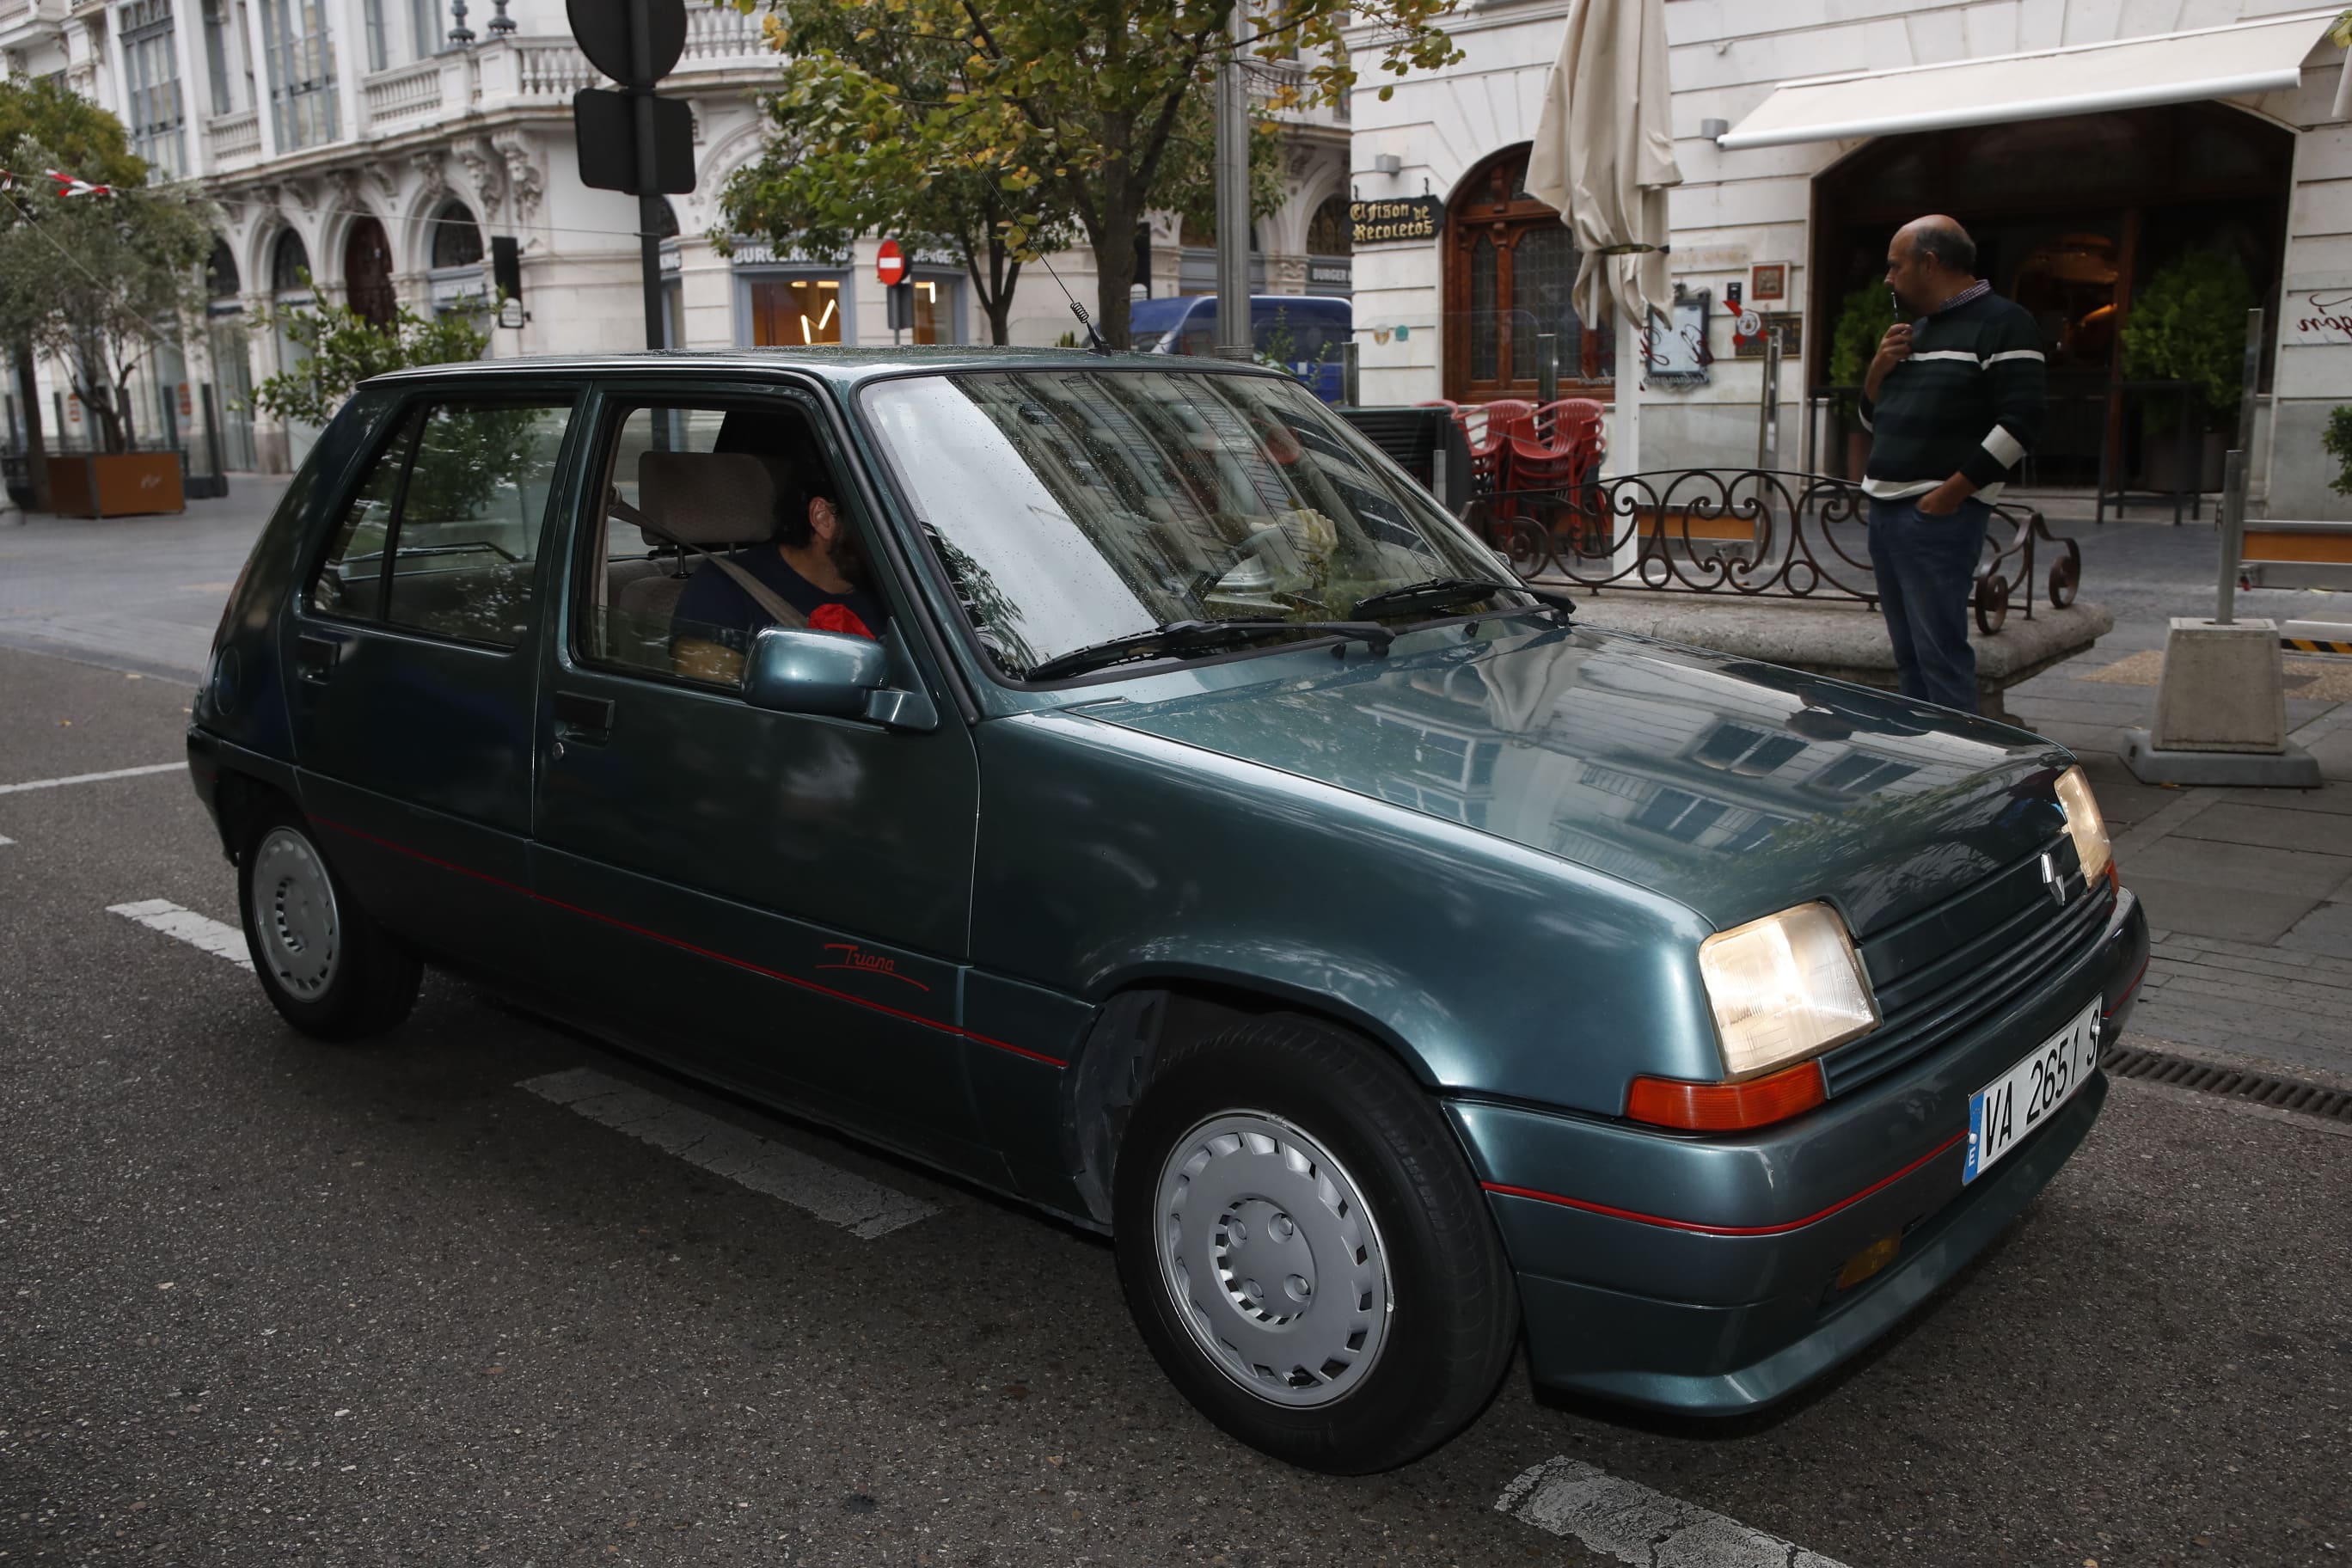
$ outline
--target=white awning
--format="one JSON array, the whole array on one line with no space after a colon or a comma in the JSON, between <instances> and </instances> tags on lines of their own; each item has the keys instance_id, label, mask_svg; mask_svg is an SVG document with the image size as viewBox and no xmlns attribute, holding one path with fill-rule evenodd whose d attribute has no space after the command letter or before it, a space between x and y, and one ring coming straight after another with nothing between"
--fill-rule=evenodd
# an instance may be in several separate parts
<instances>
[{"instance_id":1,"label":"white awning","mask_svg":"<svg viewBox=\"0 0 2352 1568\"><path fill-rule=\"evenodd\" d=\"M2337 7L2213 28L1877 72L1857 72L1784 83L1738 125L1717 140L1727 150L1904 133L2247 95L2293 88Z\"/></svg>"}]
</instances>

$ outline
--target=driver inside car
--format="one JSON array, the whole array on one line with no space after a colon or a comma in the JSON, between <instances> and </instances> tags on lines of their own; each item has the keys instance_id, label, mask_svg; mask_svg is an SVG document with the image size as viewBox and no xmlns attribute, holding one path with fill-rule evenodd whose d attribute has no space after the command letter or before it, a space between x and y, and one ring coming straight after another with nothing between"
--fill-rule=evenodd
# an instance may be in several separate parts
<instances>
[{"instance_id":1,"label":"driver inside car","mask_svg":"<svg viewBox=\"0 0 2352 1568\"><path fill-rule=\"evenodd\" d=\"M806 617L809 628L877 637L887 621L887 610L870 586L867 563L837 503L830 481L820 475L808 479L793 479L780 486L777 531L770 542L740 551L729 558ZM705 565L688 582L677 605L672 623L672 654L677 674L722 684L740 684L745 653L759 630L775 622L747 590L726 573Z\"/></svg>"}]
</instances>

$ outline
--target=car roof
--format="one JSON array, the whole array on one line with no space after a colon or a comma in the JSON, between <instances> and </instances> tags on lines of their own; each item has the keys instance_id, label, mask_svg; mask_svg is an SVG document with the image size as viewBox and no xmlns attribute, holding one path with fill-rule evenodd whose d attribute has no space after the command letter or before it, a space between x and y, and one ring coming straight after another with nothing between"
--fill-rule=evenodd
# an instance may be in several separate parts
<instances>
[{"instance_id":1,"label":"car roof","mask_svg":"<svg viewBox=\"0 0 2352 1568\"><path fill-rule=\"evenodd\" d=\"M648 373L740 374L785 371L799 372L846 385L903 374L962 370L1062 369L1130 369L1169 373L1172 368L1167 356L1058 348L1003 348L982 345L887 347L878 345L646 352L616 354L539 355L406 367L373 377L364 385L376 386L451 376L625 375ZM1181 367L1189 374L1272 374L1244 363L1202 359Z\"/></svg>"}]
</instances>

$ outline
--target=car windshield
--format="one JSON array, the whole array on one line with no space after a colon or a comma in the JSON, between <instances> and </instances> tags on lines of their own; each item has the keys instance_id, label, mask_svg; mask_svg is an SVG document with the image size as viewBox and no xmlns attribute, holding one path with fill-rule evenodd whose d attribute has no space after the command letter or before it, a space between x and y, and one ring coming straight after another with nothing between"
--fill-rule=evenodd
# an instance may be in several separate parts
<instances>
[{"instance_id":1,"label":"car windshield","mask_svg":"<svg viewBox=\"0 0 2352 1568\"><path fill-rule=\"evenodd\" d=\"M1059 369L922 376L884 382L866 393L865 405L981 643L1015 678L1063 654L1175 623L1272 617L1303 622L1344 619L1372 595L1446 576L1510 584L1490 552L1299 385L1286 378L1197 373Z\"/></svg>"}]
</instances>

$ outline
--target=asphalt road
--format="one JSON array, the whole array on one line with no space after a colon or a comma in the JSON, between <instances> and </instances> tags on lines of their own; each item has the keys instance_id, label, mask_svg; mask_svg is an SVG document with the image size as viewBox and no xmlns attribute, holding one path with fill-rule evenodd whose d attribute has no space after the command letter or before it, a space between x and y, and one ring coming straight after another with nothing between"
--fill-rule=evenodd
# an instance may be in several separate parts
<instances>
[{"instance_id":1,"label":"asphalt road","mask_svg":"<svg viewBox=\"0 0 2352 1568\"><path fill-rule=\"evenodd\" d=\"M1126 1318L1105 1243L773 1115L705 1095L438 978L401 1035L366 1048L322 1048L284 1028L244 970L108 909L156 899L233 922L236 890L184 775L171 772L1 795L0 1001L0 1561L268 1564L1490 1563L1612 1562L1496 1500L1533 1468L1571 1459L1847 1565L2352 1563L2352 1129L2121 1082L2092 1139L2035 1208L1973 1269L1845 1373L1770 1415L1721 1426L1663 1423L1536 1397L1519 1369L1471 1431L1428 1460L1383 1477L1343 1481L1288 1471L1207 1427L1161 1379ZM174 762L188 696L182 683L0 650L0 784ZM937 1211L868 1238L518 1087L579 1068L610 1075ZM1686 1533L1660 1562L1726 1568L1763 1561L1730 1529Z\"/></svg>"}]
</instances>

